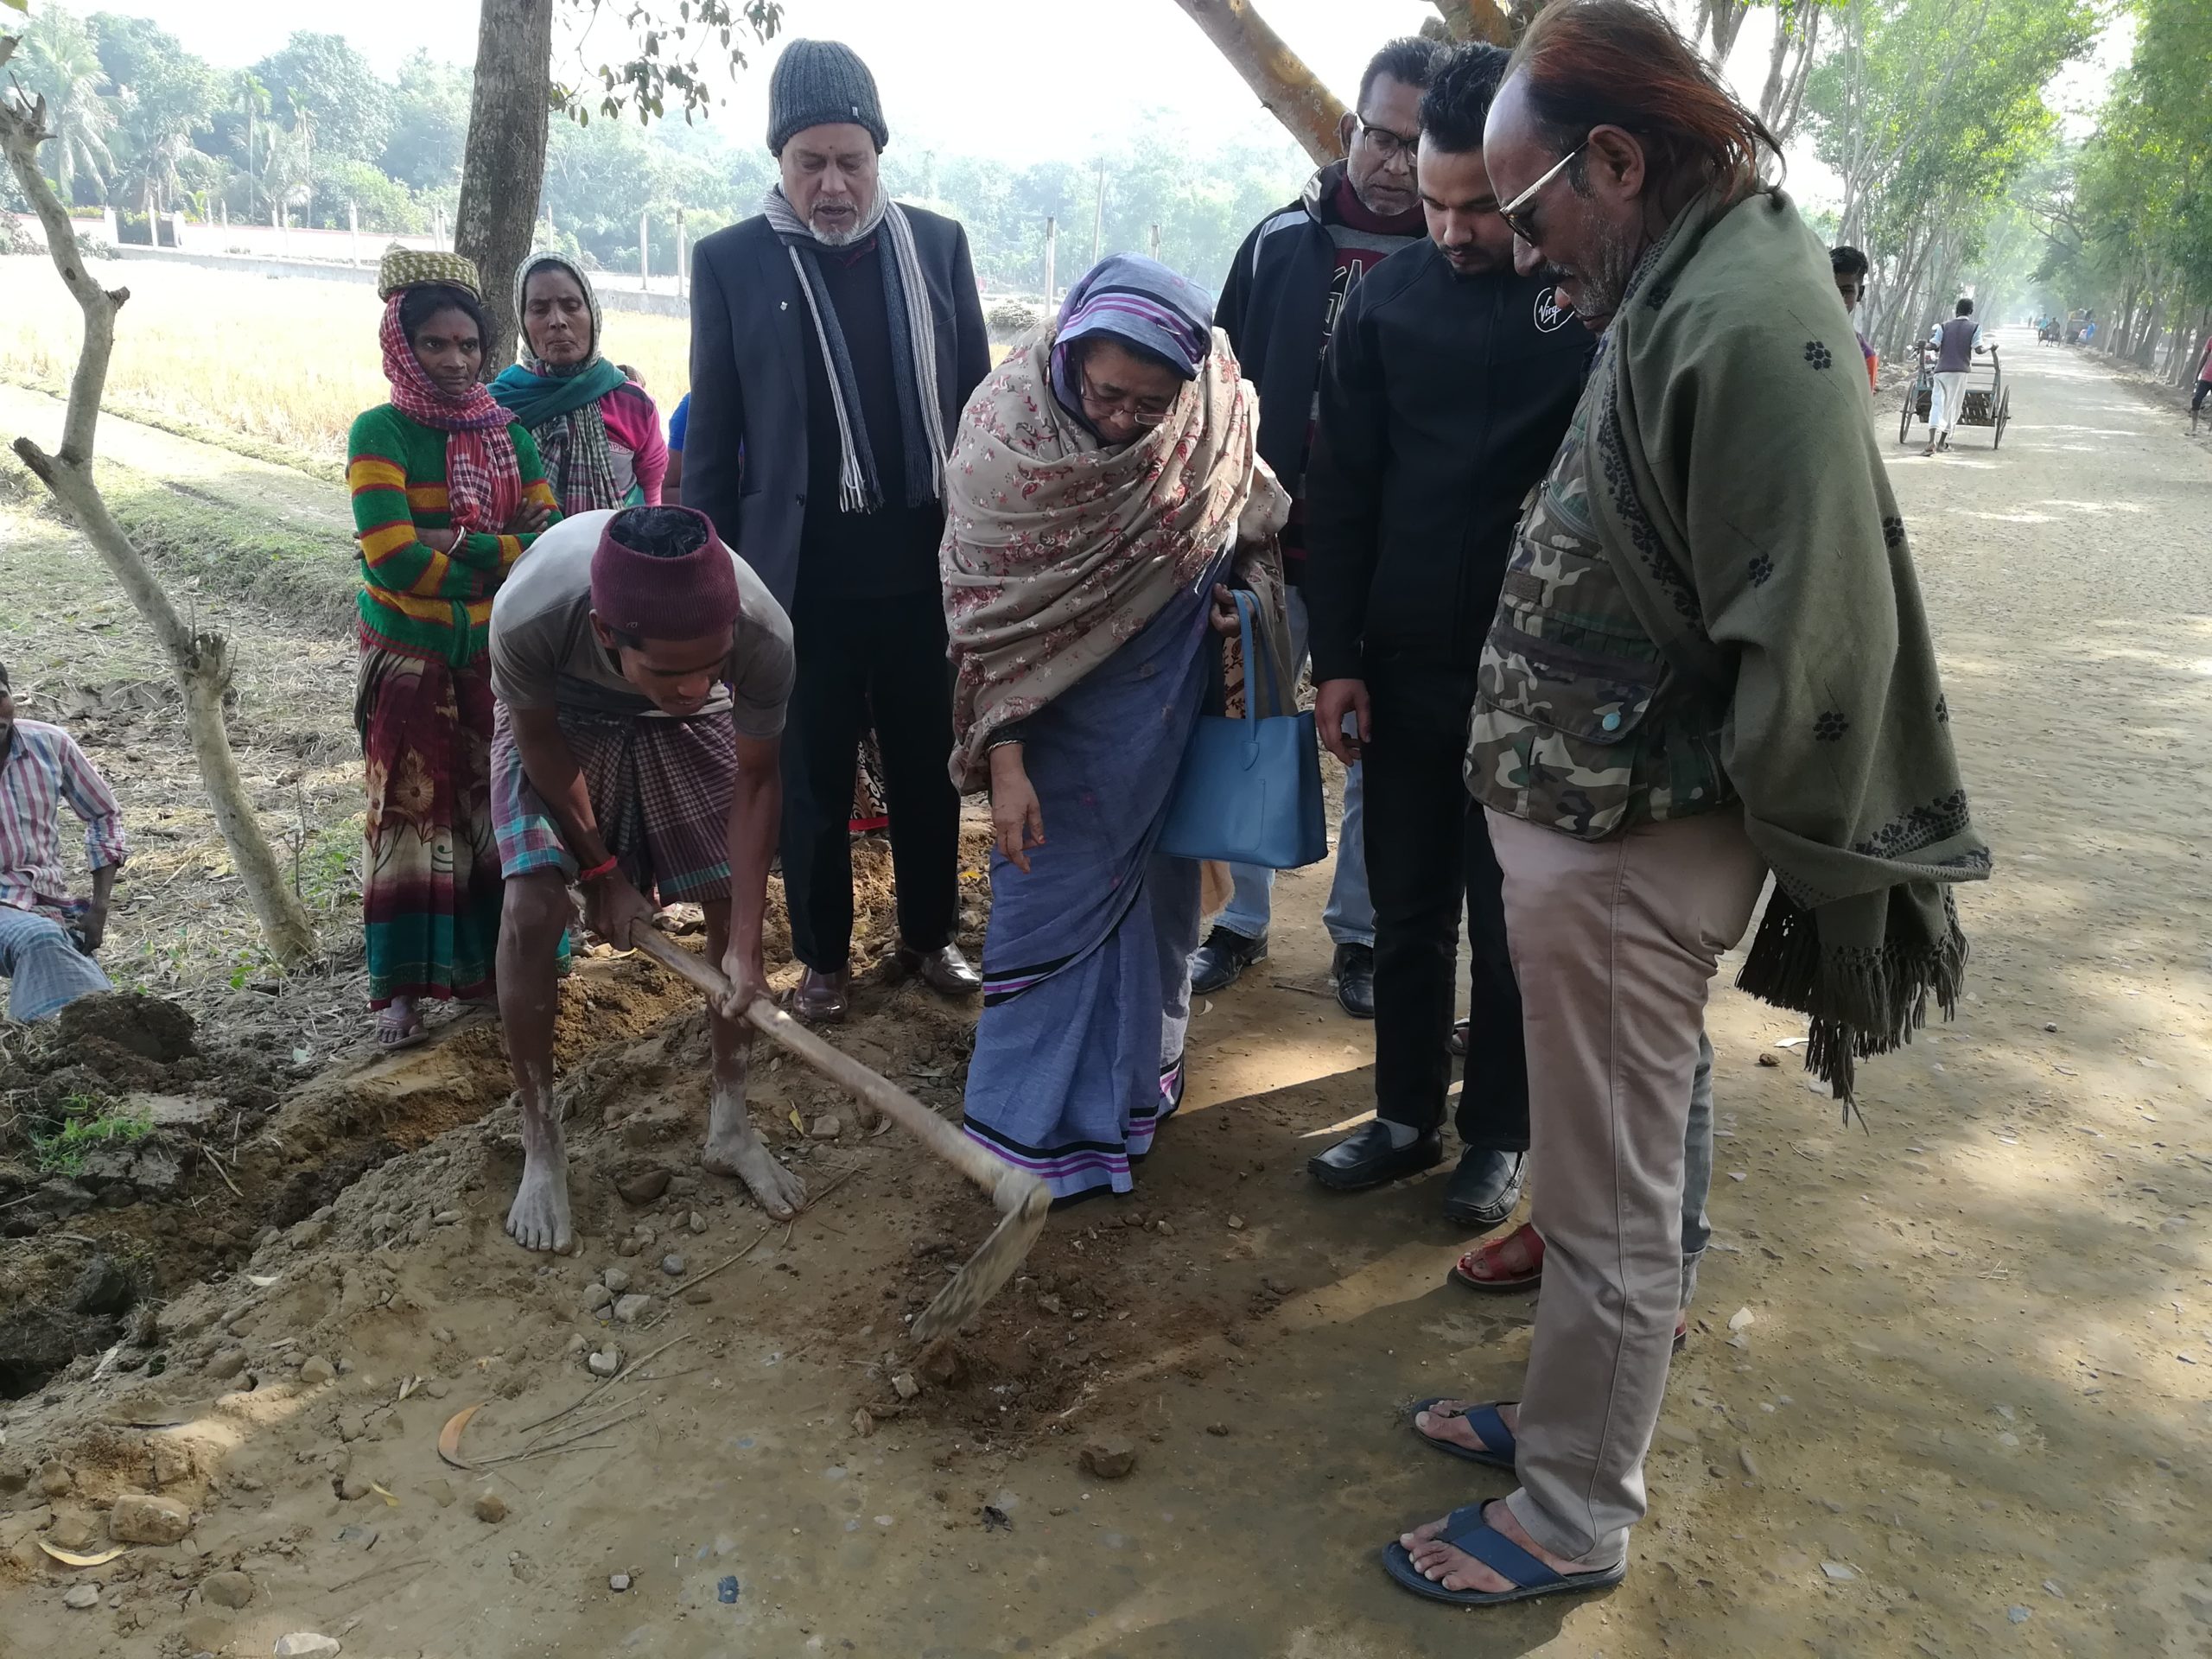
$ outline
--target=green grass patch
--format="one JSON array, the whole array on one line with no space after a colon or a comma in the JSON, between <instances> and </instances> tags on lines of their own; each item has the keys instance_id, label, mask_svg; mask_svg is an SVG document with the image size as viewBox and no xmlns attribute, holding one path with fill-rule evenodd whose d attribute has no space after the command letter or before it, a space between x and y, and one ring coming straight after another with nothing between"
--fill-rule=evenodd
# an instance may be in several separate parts
<instances>
[{"instance_id":1,"label":"green grass patch","mask_svg":"<svg viewBox=\"0 0 2212 1659\"><path fill-rule=\"evenodd\" d=\"M101 463L100 483L110 509L126 534L172 583L172 599L183 608L187 601L175 588L178 579L230 595L250 599L315 626L344 630L350 626L360 583L354 543L290 528L274 519L193 494L121 465Z\"/></svg>"},{"instance_id":2,"label":"green grass patch","mask_svg":"<svg viewBox=\"0 0 2212 1659\"><path fill-rule=\"evenodd\" d=\"M82 1173L89 1154L102 1147L137 1144L152 1133L154 1126L149 1116L124 1109L120 1103L96 1095L74 1093L64 1100L60 1122L49 1129L35 1130L30 1139L34 1159L41 1173L73 1177Z\"/></svg>"}]
</instances>

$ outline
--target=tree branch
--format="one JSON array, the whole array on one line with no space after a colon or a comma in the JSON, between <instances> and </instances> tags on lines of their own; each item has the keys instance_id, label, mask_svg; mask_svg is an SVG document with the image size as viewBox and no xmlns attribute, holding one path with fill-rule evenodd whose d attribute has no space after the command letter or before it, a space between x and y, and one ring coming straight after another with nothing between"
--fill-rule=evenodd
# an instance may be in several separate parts
<instances>
[{"instance_id":1,"label":"tree branch","mask_svg":"<svg viewBox=\"0 0 2212 1659\"><path fill-rule=\"evenodd\" d=\"M1236 69L1264 105L1285 125L1318 165L1341 158L1339 128L1345 108L1246 0L1175 0Z\"/></svg>"},{"instance_id":2,"label":"tree branch","mask_svg":"<svg viewBox=\"0 0 2212 1659\"><path fill-rule=\"evenodd\" d=\"M1497 0L1432 0L1453 39L1462 41L1479 41L1510 48L1515 43L1517 31Z\"/></svg>"}]
</instances>

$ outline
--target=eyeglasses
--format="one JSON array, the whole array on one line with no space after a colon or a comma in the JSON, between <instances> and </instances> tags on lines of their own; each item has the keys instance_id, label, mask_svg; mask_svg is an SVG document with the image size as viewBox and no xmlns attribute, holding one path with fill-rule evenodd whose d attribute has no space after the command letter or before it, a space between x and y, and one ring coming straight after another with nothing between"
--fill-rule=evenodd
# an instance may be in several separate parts
<instances>
[{"instance_id":1,"label":"eyeglasses","mask_svg":"<svg viewBox=\"0 0 2212 1659\"><path fill-rule=\"evenodd\" d=\"M1380 162L1386 165L1395 160L1403 160L1410 166L1413 162L1419 142L1419 133L1409 137L1387 128L1368 123L1356 117L1359 136L1374 149Z\"/></svg>"},{"instance_id":2,"label":"eyeglasses","mask_svg":"<svg viewBox=\"0 0 2212 1659\"><path fill-rule=\"evenodd\" d=\"M1125 414L1138 426L1152 427L1162 424L1171 411L1173 400L1163 401L1121 394L1110 398L1101 394L1092 386L1086 369L1079 374L1079 391L1085 405L1098 417Z\"/></svg>"},{"instance_id":3,"label":"eyeglasses","mask_svg":"<svg viewBox=\"0 0 2212 1659\"><path fill-rule=\"evenodd\" d=\"M1534 247L1538 242L1533 219L1524 211L1541 193L1586 149L1590 139L1586 137L1510 202L1500 205L1497 210L1499 216L1517 238Z\"/></svg>"}]
</instances>

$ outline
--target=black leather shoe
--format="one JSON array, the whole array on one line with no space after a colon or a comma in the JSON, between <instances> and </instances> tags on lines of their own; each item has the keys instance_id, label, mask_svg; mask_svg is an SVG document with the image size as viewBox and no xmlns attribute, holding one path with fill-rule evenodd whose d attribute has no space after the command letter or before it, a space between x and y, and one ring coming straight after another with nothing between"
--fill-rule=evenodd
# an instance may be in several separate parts
<instances>
[{"instance_id":1,"label":"black leather shoe","mask_svg":"<svg viewBox=\"0 0 2212 1659\"><path fill-rule=\"evenodd\" d=\"M1510 1216L1524 1191L1528 1160L1525 1153L1468 1147L1446 1187L1443 1206L1447 1221L1484 1232L1502 1225Z\"/></svg>"},{"instance_id":2,"label":"black leather shoe","mask_svg":"<svg viewBox=\"0 0 2212 1659\"><path fill-rule=\"evenodd\" d=\"M1192 992L1206 995L1232 985L1246 967L1267 958L1268 952L1267 935L1249 940L1217 925L1191 958Z\"/></svg>"},{"instance_id":3,"label":"black leather shoe","mask_svg":"<svg viewBox=\"0 0 2212 1659\"><path fill-rule=\"evenodd\" d=\"M1352 943L1338 944L1334 951L1332 971L1337 998L1345 1012L1357 1018L1371 1020L1375 1017L1374 952L1371 946Z\"/></svg>"},{"instance_id":4,"label":"black leather shoe","mask_svg":"<svg viewBox=\"0 0 2212 1659\"><path fill-rule=\"evenodd\" d=\"M1378 1119L1363 1125L1332 1148L1309 1160L1308 1170L1323 1186L1345 1192L1364 1189L1431 1169L1443 1160L1440 1131L1431 1130L1402 1148L1392 1146L1389 1127ZM1340 1154L1337 1161L1330 1161L1330 1153Z\"/></svg>"},{"instance_id":5,"label":"black leather shoe","mask_svg":"<svg viewBox=\"0 0 2212 1659\"><path fill-rule=\"evenodd\" d=\"M809 1026L842 1022L849 1010L849 971L826 972L805 966L799 982L786 1001L787 1011Z\"/></svg>"},{"instance_id":6,"label":"black leather shoe","mask_svg":"<svg viewBox=\"0 0 2212 1659\"><path fill-rule=\"evenodd\" d=\"M902 945L897 952L897 962L902 976L918 976L933 991L950 998L967 997L982 990L982 978L968 962L956 944L950 943L936 950L925 951Z\"/></svg>"}]
</instances>

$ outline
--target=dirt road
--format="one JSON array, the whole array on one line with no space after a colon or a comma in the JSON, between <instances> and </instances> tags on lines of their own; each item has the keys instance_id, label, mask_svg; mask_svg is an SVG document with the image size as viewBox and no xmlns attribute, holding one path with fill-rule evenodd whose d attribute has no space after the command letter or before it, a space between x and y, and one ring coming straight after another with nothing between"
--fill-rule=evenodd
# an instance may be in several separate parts
<instances>
[{"instance_id":1,"label":"dirt road","mask_svg":"<svg viewBox=\"0 0 2212 1659\"><path fill-rule=\"evenodd\" d=\"M2202 819L2212 776L2212 566L2203 546L2212 456L2088 360L2010 334L2015 417L1999 453L1970 431L1949 456L1892 461L1945 657L1955 728L1999 875L1962 901L1976 958L1961 1019L1870 1071L1859 1130L1771 1046L1796 1024L1723 989L1713 1013L1721 1135L1702 1307L1672 1382L1630 1579L1606 1598L1462 1616L1391 1587L1373 1555L1402 1526L1507 1485L1414 1444L1404 1403L1446 1389L1513 1393L1534 1305L1478 1299L1444 1278L1460 1240L1436 1219L1437 1180L1332 1202L1301 1172L1306 1157L1369 1104L1370 1036L1327 999L1319 874L1283 881L1273 960L1198 1016L1192 1097L1127 1201L1056 1217L1033 1268L953 1354L918 1368L899 1323L985 1229L978 1207L890 1136L782 1140L829 1198L786 1236L717 1181L632 1207L613 1185L642 1159L679 1169L702 1108L696 1027L677 1027L574 1075L582 1253L546 1264L513 1252L498 1230L514 1165L511 1116L460 1128L369 1176L308 1231L172 1310L171 1370L122 1391L72 1386L10 1407L11 1448L104 1422L175 1421L197 1448L193 1538L97 1570L101 1604L66 1611L67 1576L29 1551L39 1490L5 1498L0 1654L265 1654L285 1630L327 1630L353 1656L805 1655L1381 1659L1406 1656L2202 1655L2212 1643L2204 1446L2212 1428L2212 1160L2204 1155L2212 1027ZM843 1041L952 1110L965 1023L907 988L870 991ZM432 1438L458 1406L486 1398L467 1455L524 1447L589 1387L576 1337L620 1343L632 1376L563 1421L613 1421L600 1438L473 1475L440 1465ZM600 1328L586 1287L609 1265L652 1288L671 1249L690 1274L751 1248L695 1301L662 1295L636 1327ZM114 1427L74 1471L80 1493L133 1479L141 1429ZM837 1107L786 1067L755 1089L764 1121ZM1134 1443L1135 1472L1104 1481L1077 1468L1077 1449L1100 1433ZM243 1569L251 1599L228 1611L190 1587L217 1567ZM308 1354L346 1364L334 1382L295 1376ZM497 1523L472 1512L486 1486L508 1506Z\"/></svg>"}]
</instances>

